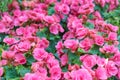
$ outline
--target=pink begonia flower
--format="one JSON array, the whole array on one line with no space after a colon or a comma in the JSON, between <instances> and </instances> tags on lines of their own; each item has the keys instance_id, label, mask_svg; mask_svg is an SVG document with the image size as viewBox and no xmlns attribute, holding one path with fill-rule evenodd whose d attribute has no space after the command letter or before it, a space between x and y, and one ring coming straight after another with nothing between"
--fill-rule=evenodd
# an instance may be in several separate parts
<instances>
[{"instance_id":1,"label":"pink begonia flower","mask_svg":"<svg viewBox=\"0 0 120 80\"><path fill-rule=\"evenodd\" d=\"M95 36L94 41L95 39L95 44L98 44L96 45L102 46L104 43L104 38L101 36Z\"/></svg>"},{"instance_id":2,"label":"pink begonia flower","mask_svg":"<svg viewBox=\"0 0 120 80\"><path fill-rule=\"evenodd\" d=\"M44 67L43 66L44 63L38 62L34 63L33 62L31 68L33 72L36 72L44 76L47 76L47 69Z\"/></svg>"},{"instance_id":3,"label":"pink begonia flower","mask_svg":"<svg viewBox=\"0 0 120 80\"><path fill-rule=\"evenodd\" d=\"M15 56L15 60L13 60L19 64L25 64L26 63L26 59L23 54L19 53L18 52Z\"/></svg>"},{"instance_id":4,"label":"pink begonia flower","mask_svg":"<svg viewBox=\"0 0 120 80\"><path fill-rule=\"evenodd\" d=\"M36 45L36 47L43 48L47 48L49 45L49 41L45 38L43 38L39 40L38 41Z\"/></svg>"},{"instance_id":5,"label":"pink begonia flower","mask_svg":"<svg viewBox=\"0 0 120 80\"><path fill-rule=\"evenodd\" d=\"M3 42L8 43L6 44L11 45L17 42L18 41L14 38L4 38Z\"/></svg>"},{"instance_id":6,"label":"pink begonia flower","mask_svg":"<svg viewBox=\"0 0 120 80\"><path fill-rule=\"evenodd\" d=\"M80 66L78 64L74 64L74 65L69 64L68 67L68 69L69 71L76 70L80 69Z\"/></svg>"},{"instance_id":7,"label":"pink begonia flower","mask_svg":"<svg viewBox=\"0 0 120 80\"><path fill-rule=\"evenodd\" d=\"M48 53L42 48L35 48L33 51L33 56L36 60L41 61L47 58Z\"/></svg>"},{"instance_id":8,"label":"pink begonia flower","mask_svg":"<svg viewBox=\"0 0 120 80\"><path fill-rule=\"evenodd\" d=\"M28 20L28 16L24 15L20 16L17 18L20 23L27 22Z\"/></svg>"},{"instance_id":9,"label":"pink begonia flower","mask_svg":"<svg viewBox=\"0 0 120 80\"><path fill-rule=\"evenodd\" d=\"M120 79L120 67L117 74L118 79Z\"/></svg>"},{"instance_id":10,"label":"pink begonia flower","mask_svg":"<svg viewBox=\"0 0 120 80\"><path fill-rule=\"evenodd\" d=\"M104 58L102 58L99 56L96 57L97 64L98 66L102 66L106 65L106 59Z\"/></svg>"},{"instance_id":11,"label":"pink begonia flower","mask_svg":"<svg viewBox=\"0 0 120 80\"><path fill-rule=\"evenodd\" d=\"M54 18L52 17L54 16L45 16L44 19L47 23L51 24L55 22Z\"/></svg>"},{"instance_id":12,"label":"pink begonia flower","mask_svg":"<svg viewBox=\"0 0 120 80\"><path fill-rule=\"evenodd\" d=\"M83 64L85 67L92 68L95 64L96 66L96 59L95 55L89 55L85 54L87 55L80 56L80 62L81 60Z\"/></svg>"},{"instance_id":13,"label":"pink begonia flower","mask_svg":"<svg viewBox=\"0 0 120 80\"><path fill-rule=\"evenodd\" d=\"M56 3L57 0L45 0L45 3L49 4Z\"/></svg>"},{"instance_id":14,"label":"pink begonia flower","mask_svg":"<svg viewBox=\"0 0 120 80\"><path fill-rule=\"evenodd\" d=\"M14 10L13 13L14 17L19 17L22 13L22 11L18 9L16 10Z\"/></svg>"},{"instance_id":15,"label":"pink begonia flower","mask_svg":"<svg viewBox=\"0 0 120 80\"><path fill-rule=\"evenodd\" d=\"M107 74L106 69L102 67L99 67L95 70L96 78L102 80L106 80L107 78Z\"/></svg>"},{"instance_id":16,"label":"pink begonia flower","mask_svg":"<svg viewBox=\"0 0 120 80\"><path fill-rule=\"evenodd\" d=\"M25 52L23 51L28 51L31 47L31 45L29 41L22 41L24 42L20 42L17 46L17 50L20 51Z\"/></svg>"},{"instance_id":17,"label":"pink begonia flower","mask_svg":"<svg viewBox=\"0 0 120 80\"><path fill-rule=\"evenodd\" d=\"M60 24L58 23L53 23L49 28L51 33L55 34L55 35L59 33L60 32L64 32L64 30Z\"/></svg>"},{"instance_id":18,"label":"pink begonia flower","mask_svg":"<svg viewBox=\"0 0 120 80\"><path fill-rule=\"evenodd\" d=\"M117 32L119 30L118 26L114 26L111 24L106 24L106 26L109 27L107 28L111 30L109 31Z\"/></svg>"},{"instance_id":19,"label":"pink begonia flower","mask_svg":"<svg viewBox=\"0 0 120 80\"><path fill-rule=\"evenodd\" d=\"M36 62L32 63L31 69L33 72L37 72L39 67L43 67L44 66L44 62L42 61L40 62Z\"/></svg>"},{"instance_id":20,"label":"pink begonia flower","mask_svg":"<svg viewBox=\"0 0 120 80\"><path fill-rule=\"evenodd\" d=\"M0 61L0 66L4 66L7 65L8 61L3 59L3 60Z\"/></svg>"},{"instance_id":21,"label":"pink begonia flower","mask_svg":"<svg viewBox=\"0 0 120 80\"><path fill-rule=\"evenodd\" d=\"M97 3L101 5L103 8L105 6L106 2L105 0L95 0L96 2Z\"/></svg>"},{"instance_id":22,"label":"pink begonia flower","mask_svg":"<svg viewBox=\"0 0 120 80\"><path fill-rule=\"evenodd\" d=\"M7 59L9 59L14 58L15 54L15 52L11 51L3 51L2 54L2 58Z\"/></svg>"},{"instance_id":23,"label":"pink begonia flower","mask_svg":"<svg viewBox=\"0 0 120 80\"><path fill-rule=\"evenodd\" d=\"M0 22L0 33L7 32L9 29L6 28L4 24Z\"/></svg>"},{"instance_id":24,"label":"pink begonia flower","mask_svg":"<svg viewBox=\"0 0 120 80\"><path fill-rule=\"evenodd\" d=\"M68 14L70 10L69 6L66 4L62 4L61 6L61 10L63 14Z\"/></svg>"},{"instance_id":25,"label":"pink begonia flower","mask_svg":"<svg viewBox=\"0 0 120 80\"><path fill-rule=\"evenodd\" d=\"M80 42L79 47L85 50L86 51L87 51L92 47L93 43L91 39L87 38L86 38Z\"/></svg>"},{"instance_id":26,"label":"pink begonia flower","mask_svg":"<svg viewBox=\"0 0 120 80\"><path fill-rule=\"evenodd\" d=\"M78 28L76 31L76 36L78 39L82 39L83 38L86 36L87 36L88 32L88 29L86 28Z\"/></svg>"},{"instance_id":27,"label":"pink begonia flower","mask_svg":"<svg viewBox=\"0 0 120 80\"><path fill-rule=\"evenodd\" d=\"M64 41L64 46L69 49L71 49L72 52L75 52L77 50L78 46L78 42L79 41L75 40L70 39L72 40L69 39Z\"/></svg>"},{"instance_id":28,"label":"pink begonia flower","mask_svg":"<svg viewBox=\"0 0 120 80\"><path fill-rule=\"evenodd\" d=\"M68 62L68 56L69 55L65 54L60 57L62 67L63 66L65 66Z\"/></svg>"},{"instance_id":29,"label":"pink begonia flower","mask_svg":"<svg viewBox=\"0 0 120 80\"><path fill-rule=\"evenodd\" d=\"M92 80L92 77L90 73L85 69L78 69L80 70L72 71L71 74L72 80Z\"/></svg>"},{"instance_id":30,"label":"pink begonia flower","mask_svg":"<svg viewBox=\"0 0 120 80\"><path fill-rule=\"evenodd\" d=\"M112 62L113 60L117 66L120 66L120 53L115 54L112 58Z\"/></svg>"},{"instance_id":31,"label":"pink begonia flower","mask_svg":"<svg viewBox=\"0 0 120 80\"><path fill-rule=\"evenodd\" d=\"M63 40L70 39L70 38L74 38L75 37L74 33L73 33L69 31L67 32L63 35Z\"/></svg>"},{"instance_id":32,"label":"pink begonia flower","mask_svg":"<svg viewBox=\"0 0 120 80\"><path fill-rule=\"evenodd\" d=\"M2 18L2 22L7 26L9 26L12 22L12 17L10 15L6 14L4 14L4 16Z\"/></svg>"},{"instance_id":33,"label":"pink begonia flower","mask_svg":"<svg viewBox=\"0 0 120 80\"><path fill-rule=\"evenodd\" d=\"M61 68L59 67L54 67L50 68L50 76L52 80L59 80L61 77Z\"/></svg>"},{"instance_id":34,"label":"pink begonia flower","mask_svg":"<svg viewBox=\"0 0 120 80\"><path fill-rule=\"evenodd\" d=\"M24 33L25 28L23 27L18 28L16 30L16 34L19 35L23 35Z\"/></svg>"},{"instance_id":35,"label":"pink begonia flower","mask_svg":"<svg viewBox=\"0 0 120 80\"><path fill-rule=\"evenodd\" d=\"M105 68L107 72L108 77L110 77L115 76L118 72L118 70L114 62L112 61L108 61L107 66L106 64Z\"/></svg>"},{"instance_id":36,"label":"pink begonia flower","mask_svg":"<svg viewBox=\"0 0 120 80\"><path fill-rule=\"evenodd\" d=\"M24 77L24 80L46 80L46 76L41 75L38 73L26 73Z\"/></svg>"},{"instance_id":37,"label":"pink begonia flower","mask_svg":"<svg viewBox=\"0 0 120 80\"><path fill-rule=\"evenodd\" d=\"M113 32L110 32L108 35L108 40L117 40L117 33Z\"/></svg>"},{"instance_id":38,"label":"pink begonia flower","mask_svg":"<svg viewBox=\"0 0 120 80\"><path fill-rule=\"evenodd\" d=\"M55 59L54 55L51 53L49 53L46 59L47 65L47 66L50 70L51 67L56 67L54 66L59 67L59 61Z\"/></svg>"},{"instance_id":39,"label":"pink begonia flower","mask_svg":"<svg viewBox=\"0 0 120 80\"><path fill-rule=\"evenodd\" d=\"M62 41L59 41L56 46L55 46L58 51L60 50L61 51L64 46L63 45Z\"/></svg>"},{"instance_id":40,"label":"pink begonia flower","mask_svg":"<svg viewBox=\"0 0 120 80\"><path fill-rule=\"evenodd\" d=\"M70 80L71 76L70 72L65 72L64 74L64 78L68 80L69 78Z\"/></svg>"},{"instance_id":41,"label":"pink begonia flower","mask_svg":"<svg viewBox=\"0 0 120 80\"><path fill-rule=\"evenodd\" d=\"M0 78L2 76L4 71L2 66L1 68L0 66Z\"/></svg>"},{"instance_id":42,"label":"pink begonia flower","mask_svg":"<svg viewBox=\"0 0 120 80\"><path fill-rule=\"evenodd\" d=\"M95 18L100 19L98 20L103 20L103 19L99 11L95 11L94 14Z\"/></svg>"},{"instance_id":43,"label":"pink begonia flower","mask_svg":"<svg viewBox=\"0 0 120 80\"><path fill-rule=\"evenodd\" d=\"M101 48L99 48L100 52L110 54L115 54L119 52L118 48L117 48L113 45L106 45Z\"/></svg>"},{"instance_id":44,"label":"pink begonia flower","mask_svg":"<svg viewBox=\"0 0 120 80\"><path fill-rule=\"evenodd\" d=\"M67 24L68 29L73 32L76 32L76 29L83 28L84 28L82 24L81 20L77 19L73 20L72 22L72 20L68 22L71 22Z\"/></svg>"}]
</instances>

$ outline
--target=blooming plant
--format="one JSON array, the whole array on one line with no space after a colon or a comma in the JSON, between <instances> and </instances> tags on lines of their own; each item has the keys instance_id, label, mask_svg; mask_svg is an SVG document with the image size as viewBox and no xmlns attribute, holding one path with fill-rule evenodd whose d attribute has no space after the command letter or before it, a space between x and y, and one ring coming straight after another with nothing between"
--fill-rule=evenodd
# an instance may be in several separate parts
<instances>
[{"instance_id":1,"label":"blooming plant","mask_svg":"<svg viewBox=\"0 0 120 80\"><path fill-rule=\"evenodd\" d=\"M120 28L119 30L120 22L120 9L119 0L13 0L8 6L8 10L0 13L0 80L120 80L120 43L119 45L120 37Z\"/></svg>"}]
</instances>

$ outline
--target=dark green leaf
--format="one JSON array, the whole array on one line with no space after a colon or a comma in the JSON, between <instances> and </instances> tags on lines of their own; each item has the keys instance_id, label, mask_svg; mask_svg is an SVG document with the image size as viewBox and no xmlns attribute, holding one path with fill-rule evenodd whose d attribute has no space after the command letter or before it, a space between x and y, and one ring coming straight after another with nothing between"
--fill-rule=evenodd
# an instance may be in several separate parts
<instances>
[{"instance_id":1,"label":"dark green leaf","mask_svg":"<svg viewBox=\"0 0 120 80\"><path fill-rule=\"evenodd\" d=\"M23 77L25 74L30 72L30 68L29 67L25 67L22 65L20 65L16 67L16 69L19 75Z\"/></svg>"},{"instance_id":2,"label":"dark green leaf","mask_svg":"<svg viewBox=\"0 0 120 80\"><path fill-rule=\"evenodd\" d=\"M76 64L81 65L81 63L79 59L80 56L76 54L69 51L68 54L69 64Z\"/></svg>"},{"instance_id":3,"label":"dark green leaf","mask_svg":"<svg viewBox=\"0 0 120 80\"><path fill-rule=\"evenodd\" d=\"M18 77L17 71L16 70L14 66L6 66L4 67L5 73L4 78L5 76L6 80L12 79Z\"/></svg>"},{"instance_id":4,"label":"dark green leaf","mask_svg":"<svg viewBox=\"0 0 120 80\"><path fill-rule=\"evenodd\" d=\"M90 29L94 29L94 24L90 23L91 22L86 22L85 25L87 27Z\"/></svg>"},{"instance_id":5,"label":"dark green leaf","mask_svg":"<svg viewBox=\"0 0 120 80\"><path fill-rule=\"evenodd\" d=\"M100 47L96 45L93 45L93 46L89 51L90 54L99 54L100 53L99 49Z\"/></svg>"},{"instance_id":6,"label":"dark green leaf","mask_svg":"<svg viewBox=\"0 0 120 80\"><path fill-rule=\"evenodd\" d=\"M48 15L51 15L55 13L54 6L50 6L49 8L48 6Z\"/></svg>"}]
</instances>

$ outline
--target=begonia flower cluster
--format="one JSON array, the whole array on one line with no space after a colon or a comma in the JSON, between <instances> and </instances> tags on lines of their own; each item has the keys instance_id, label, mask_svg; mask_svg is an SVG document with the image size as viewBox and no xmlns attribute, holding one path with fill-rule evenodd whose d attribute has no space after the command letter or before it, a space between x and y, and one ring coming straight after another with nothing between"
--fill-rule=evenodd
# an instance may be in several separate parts
<instances>
[{"instance_id":1,"label":"begonia flower cluster","mask_svg":"<svg viewBox=\"0 0 120 80\"><path fill-rule=\"evenodd\" d=\"M30 65L30 72L26 72L24 76L19 76L19 79L24 80L107 80L112 77L115 76L117 80L120 80L120 52L118 48L119 43L118 38L118 33L119 27L106 22L101 14L99 10L95 10L95 8L98 4L103 9L105 5L109 4L109 8L105 11L109 12L115 9L119 4L119 0L35 0L27 1L25 0L20 3L16 0L12 0L14 1L8 5L8 11L1 14L0 25L0 34L6 34L6 35L2 42L9 47L7 50L3 49L0 58L0 75L1 77L5 75L7 71L4 70L4 67L9 65L16 67L20 65L26 66L28 62L26 55L32 56L35 61ZM55 36L59 36L60 38L57 43L53 42L52 44L50 39L48 39L49 35L46 37L40 37L35 33L44 31L47 28L48 32L46 33L53 35L51 38ZM75 62L71 64L70 60L72 57L77 60L74 56L68 56L73 55L79 57L79 65ZM53 47L49 47L50 45L55 43L54 48L55 46L55 53L54 53L46 50ZM99 49L95 53L91 52L92 48L93 50ZM91 23L94 28L88 28ZM64 67L66 67L67 71L63 71ZM89 18L90 14L94 17ZM55 55L55 54L57 55L57 59ZM85 24L90 23L89 25Z\"/></svg>"}]
</instances>

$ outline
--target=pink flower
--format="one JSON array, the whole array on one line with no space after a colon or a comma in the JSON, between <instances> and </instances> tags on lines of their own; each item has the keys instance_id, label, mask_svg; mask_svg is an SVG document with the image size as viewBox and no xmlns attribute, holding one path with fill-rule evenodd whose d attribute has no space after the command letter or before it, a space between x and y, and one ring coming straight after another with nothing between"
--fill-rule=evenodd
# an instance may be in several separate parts
<instances>
[{"instance_id":1,"label":"pink flower","mask_svg":"<svg viewBox=\"0 0 120 80\"><path fill-rule=\"evenodd\" d=\"M29 41L22 41L24 42L20 42L17 46L18 51L22 51L23 52L28 51L31 47L31 45Z\"/></svg>"},{"instance_id":2,"label":"pink flower","mask_svg":"<svg viewBox=\"0 0 120 80\"><path fill-rule=\"evenodd\" d=\"M56 46L55 46L58 51L61 51L63 47L63 45L62 41L59 41Z\"/></svg>"},{"instance_id":3,"label":"pink flower","mask_svg":"<svg viewBox=\"0 0 120 80\"><path fill-rule=\"evenodd\" d=\"M38 73L26 73L24 77L24 80L46 80L46 76L41 75Z\"/></svg>"},{"instance_id":4,"label":"pink flower","mask_svg":"<svg viewBox=\"0 0 120 80\"><path fill-rule=\"evenodd\" d=\"M72 40L69 39L64 41L64 46L69 49L71 49L72 52L75 52L77 50L78 46L78 42L79 41L75 40L70 39Z\"/></svg>"},{"instance_id":5,"label":"pink flower","mask_svg":"<svg viewBox=\"0 0 120 80\"><path fill-rule=\"evenodd\" d=\"M49 53L46 60L47 64L47 66L50 70L51 67L56 67L54 66L59 67L59 61L55 59L54 55L51 53Z\"/></svg>"},{"instance_id":6,"label":"pink flower","mask_svg":"<svg viewBox=\"0 0 120 80\"><path fill-rule=\"evenodd\" d=\"M14 39L16 38L4 38L3 42L7 43L9 45L13 44L17 42L18 41Z\"/></svg>"},{"instance_id":7,"label":"pink flower","mask_svg":"<svg viewBox=\"0 0 120 80\"><path fill-rule=\"evenodd\" d=\"M117 40L117 33L113 32L110 32L108 35L108 40Z\"/></svg>"},{"instance_id":8,"label":"pink flower","mask_svg":"<svg viewBox=\"0 0 120 80\"><path fill-rule=\"evenodd\" d=\"M52 17L54 16L45 16L44 20L48 23L51 24L55 22L54 18Z\"/></svg>"},{"instance_id":9,"label":"pink flower","mask_svg":"<svg viewBox=\"0 0 120 80\"><path fill-rule=\"evenodd\" d=\"M51 33L55 34L55 35L59 33L57 32L64 32L64 30L60 24L58 23L54 23L49 27L51 28L49 28Z\"/></svg>"},{"instance_id":10,"label":"pink flower","mask_svg":"<svg viewBox=\"0 0 120 80\"><path fill-rule=\"evenodd\" d=\"M46 59L48 54L43 48L35 48L33 51L33 56L36 60L40 61Z\"/></svg>"},{"instance_id":11,"label":"pink flower","mask_svg":"<svg viewBox=\"0 0 120 80\"><path fill-rule=\"evenodd\" d=\"M91 48L93 43L91 39L87 38L86 38L80 42L79 47L85 50L86 51L87 51Z\"/></svg>"},{"instance_id":12,"label":"pink flower","mask_svg":"<svg viewBox=\"0 0 120 80\"><path fill-rule=\"evenodd\" d=\"M95 44L98 44L96 45L102 46L104 43L104 38L101 36L95 36L94 41L95 39Z\"/></svg>"},{"instance_id":13,"label":"pink flower","mask_svg":"<svg viewBox=\"0 0 120 80\"><path fill-rule=\"evenodd\" d=\"M68 58L67 54L62 55L60 58L62 67L63 66L65 66L68 62Z\"/></svg>"},{"instance_id":14,"label":"pink flower","mask_svg":"<svg viewBox=\"0 0 120 80\"><path fill-rule=\"evenodd\" d=\"M120 66L120 53L115 54L112 58L112 59L115 63L116 65Z\"/></svg>"},{"instance_id":15,"label":"pink flower","mask_svg":"<svg viewBox=\"0 0 120 80\"><path fill-rule=\"evenodd\" d=\"M68 14L70 10L69 6L65 4L62 4L61 9L62 13L64 14Z\"/></svg>"},{"instance_id":16,"label":"pink flower","mask_svg":"<svg viewBox=\"0 0 120 80\"><path fill-rule=\"evenodd\" d=\"M68 80L69 78L70 80L71 76L70 72L65 72L64 74L64 78Z\"/></svg>"},{"instance_id":17,"label":"pink flower","mask_svg":"<svg viewBox=\"0 0 120 80\"><path fill-rule=\"evenodd\" d=\"M2 54L2 58L7 59L9 59L14 58L15 54L15 52L11 51L3 51Z\"/></svg>"},{"instance_id":18,"label":"pink flower","mask_svg":"<svg viewBox=\"0 0 120 80\"><path fill-rule=\"evenodd\" d=\"M117 76L119 80L120 78L120 69L119 67L118 73Z\"/></svg>"},{"instance_id":19,"label":"pink flower","mask_svg":"<svg viewBox=\"0 0 120 80\"><path fill-rule=\"evenodd\" d=\"M115 76L118 72L118 70L114 62L112 61L108 61L107 65L105 67L107 71L107 73L109 77Z\"/></svg>"},{"instance_id":20,"label":"pink flower","mask_svg":"<svg viewBox=\"0 0 120 80\"><path fill-rule=\"evenodd\" d=\"M6 28L4 24L0 22L0 33L3 33L8 31L9 29Z\"/></svg>"},{"instance_id":21,"label":"pink flower","mask_svg":"<svg viewBox=\"0 0 120 80\"><path fill-rule=\"evenodd\" d=\"M40 62L36 62L32 63L31 69L33 72L37 72L39 68L39 67L43 67L44 66L44 62L42 61Z\"/></svg>"},{"instance_id":22,"label":"pink flower","mask_svg":"<svg viewBox=\"0 0 120 80\"><path fill-rule=\"evenodd\" d=\"M0 61L0 66L4 66L7 65L8 61L3 59L3 60Z\"/></svg>"},{"instance_id":23,"label":"pink flower","mask_svg":"<svg viewBox=\"0 0 120 80\"><path fill-rule=\"evenodd\" d=\"M50 76L52 80L59 80L61 77L61 68L57 67L54 67L50 68Z\"/></svg>"},{"instance_id":24,"label":"pink flower","mask_svg":"<svg viewBox=\"0 0 120 80\"><path fill-rule=\"evenodd\" d=\"M23 54L19 53L15 55L15 60L13 60L19 64L25 64L26 63L26 59Z\"/></svg>"},{"instance_id":25,"label":"pink flower","mask_svg":"<svg viewBox=\"0 0 120 80\"><path fill-rule=\"evenodd\" d=\"M90 73L85 69L78 69L80 70L72 71L71 74L72 80L92 80L92 77Z\"/></svg>"},{"instance_id":26,"label":"pink flower","mask_svg":"<svg viewBox=\"0 0 120 80\"><path fill-rule=\"evenodd\" d=\"M98 67L95 72L97 80L98 79L104 80L107 79L107 74L106 69L102 67Z\"/></svg>"},{"instance_id":27,"label":"pink flower","mask_svg":"<svg viewBox=\"0 0 120 80\"><path fill-rule=\"evenodd\" d=\"M97 64L98 66L102 66L106 65L106 59L104 58L102 58L99 56L96 57Z\"/></svg>"},{"instance_id":28,"label":"pink flower","mask_svg":"<svg viewBox=\"0 0 120 80\"><path fill-rule=\"evenodd\" d=\"M118 48L117 48L113 45L107 45L103 46L103 48L99 48L100 52L110 54L117 54L115 53L119 52Z\"/></svg>"},{"instance_id":29,"label":"pink flower","mask_svg":"<svg viewBox=\"0 0 120 80\"><path fill-rule=\"evenodd\" d=\"M86 36L87 36L88 32L88 29L86 28L78 28L76 31L76 36L78 39L82 39L83 38Z\"/></svg>"},{"instance_id":30,"label":"pink flower","mask_svg":"<svg viewBox=\"0 0 120 80\"><path fill-rule=\"evenodd\" d=\"M2 66L1 68L0 66L0 78L2 76L4 71Z\"/></svg>"},{"instance_id":31,"label":"pink flower","mask_svg":"<svg viewBox=\"0 0 120 80\"><path fill-rule=\"evenodd\" d=\"M38 40L36 46L36 47L43 48L47 48L49 45L49 41L45 38L41 38L43 39Z\"/></svg>"},{"instance_id":32,"label":"pink flower","mask_svg":"<svg viewBox=\"0 0 120 80\"><path fill-rule=\"evenodd\" d=\"M85 67L92 68L96 63L96 59L95 55L89 55L85 54L87 55L80 56L80 61L82 61L82 62Z\"/></svg>"},{"instance_id":33,"label":"pink flower","mask_svg":"<svg viewBox=\"0 0 120 80\"><path fill-rule=\"evenodd\" d=\"M66 32L63 36L63 40L70 39L70 38L74 38L75 37L74 33L73 33L70 31Z\"/></svg>"},{"instance_id":34,"label":"pink flower","mask_svg":"<svg viewBox=\"0 0 120 80\"><path fill-rule=\"evenodd\" d=\"M23 35L25 30L25 28L23 27L21 27L17 29L16 32L17 35Z\"/></svg>"}]
</instances>

